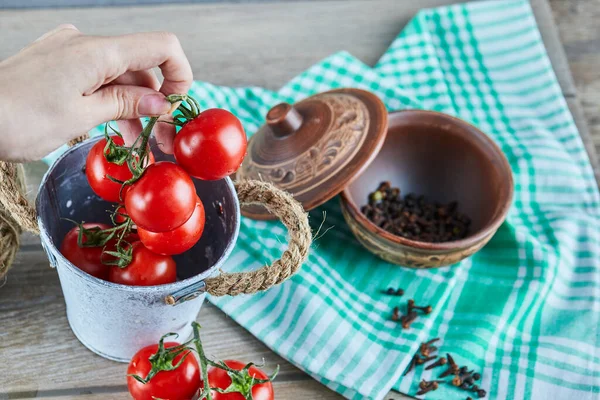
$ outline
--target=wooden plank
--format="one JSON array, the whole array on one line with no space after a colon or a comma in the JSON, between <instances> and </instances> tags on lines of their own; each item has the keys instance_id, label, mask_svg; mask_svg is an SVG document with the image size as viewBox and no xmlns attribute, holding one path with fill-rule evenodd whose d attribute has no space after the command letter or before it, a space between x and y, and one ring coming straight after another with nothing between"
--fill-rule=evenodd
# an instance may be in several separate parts
<instances>
[{"instance_id":1,"label":"wooden plank","mask_svg":"<svg viewBox=\"0 0 600 400\"><path fill-rule=\"evenodd\" d=\"M0 11L0 24L3 28L4 39L0 51L0 59L10 56L45 32L61 23L70 22L89 34L110 35L152 30L170 30L178 35L193 68L195 78L218 84L233 86L256 85L275 90L309 66L337 51L346 50L368 64L373 65L404 26L421 8L432 7L452 3L447 0L423 0L419 2L404 2L400 6L396 0L378 0L375 7L372 2L352 0L343 2L339 1L243 4L231 5L219 4L140 7L98 8L91 12L87 9ZM557 72L568 95L574 90L565 76L564 57L559 52L551 51L553 59L560 66ZM552 50L560 48L560 44L554 36L545 34L548 48ZM534 0L533 4L536 11L546 0ZM540 26L543 30L546 26L543 21Z\"/></svg>"},{"instance_id":2,"label":"wooden plank","mask_svg":"<svg viewBox=\"0 0 600 400\"><path fill-rule=\"evenodd\" d=\"M0 0L0 8L14 8L18 9L33 8L77 7L94 7L146 5L168 4L209 3L216 3L221 0L28 0L25 2L22 0ZM269 1L271 0L236 0L237 3L251 3ZM275 0L280 2L297 1L310 1L308 0Z\"/></svg>"},{"instance_id":3,"label":"wooden plank","mask_svg":"<svg viewBox=\"0 0 600 400\"><path fill-rule=\"evenodd\" d=\"M562 90L564 95L568 97L576 95L576 90L562 43L561 43L551 9L549 3L545 0L532 0L531 4L543 41Z\"/></svg>"},{"instance_id":4,"label":"wooden plank","mask_svg":"<svg viewBox=\"0 0 600 400\"><path fill-rule=\"evenodd\" d=\"M600 67L600 30L597 22L600 18L600 1L596 0L551 0L552 10L557 21L558 31L564 45L570 68L573 74L578 97L581 104L581 115L586 119L590 135L597 152L600 152Z\"/></svg>"},{"instance_id":5,"label":"wooden plank","mask_svg":"<svg viewBox=\"0 0 600 400\"><path fill-rule=\"evenodd\" d=\"M2 380L6 387L32 390L42 389L47 390L68 388L122 384L125 365L106 360L89 352L72 334L67 322L61 290L57 274L48 264L45 254L39 250L20 253L7 282L0 291L0 353L4 364L10 368L3 369ZM265 361L267 366L281 365L281 381L309 379L306 375L279 357L215 307L206 302L199 316L203 326L202 336L210 353L221 358L239 358ZM43 362L51 359L54 353L58 362ZM37 379L32 383L31 376Z\"/></svg>"}]
</instances>

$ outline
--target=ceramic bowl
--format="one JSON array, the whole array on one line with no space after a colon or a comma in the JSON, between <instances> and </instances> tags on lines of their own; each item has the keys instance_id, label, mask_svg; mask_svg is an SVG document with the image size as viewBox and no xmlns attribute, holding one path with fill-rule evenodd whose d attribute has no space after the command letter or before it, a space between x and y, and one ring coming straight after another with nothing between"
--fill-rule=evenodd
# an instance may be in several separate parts
<instances>
[{"instance_id":1,"label":"ceramic bowl","mask_svg":"<svg viewBox=\"0 0 600 400\"><path fill-rule=\"evenodd\" d=\"M414 268L433 268L454 264L473 254L483 247L492 237L504 220L511 205L513 193L513 182L511 170L506 158L497 145L484 133L470 124L451 116L433 111L413 110L403 110L389 114L388 122L389 128L383 147L372 163L343 190L341 197L342 212L356 238L370 251L388 262ZM383 230L366 218L359 209L367 203L368 194L375 190L381 181L390 181L393 187L399 187L403 195L410 193L424 195L429 199L441 202L457 201L460 211L469 216L472 221L468 236L463 239L440 243L432 243L406 239Z\"/></svg>"}]
</instances>

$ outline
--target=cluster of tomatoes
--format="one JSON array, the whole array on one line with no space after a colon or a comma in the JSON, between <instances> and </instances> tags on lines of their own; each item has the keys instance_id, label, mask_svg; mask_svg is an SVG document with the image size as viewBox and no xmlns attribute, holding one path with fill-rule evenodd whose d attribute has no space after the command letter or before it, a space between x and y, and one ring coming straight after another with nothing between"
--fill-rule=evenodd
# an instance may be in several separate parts
<instances>
[{"instance_id":1,"label":"cluster of tomatoes","mask_svg":"<svg viewBox=\"0 0 600 400\"><path fill-rule=\"evenodd\" d=\"M147 143L153 125L146 127L133 147L126 147L121 135L106 136L92 147L87 157L85 169L88 182L95 193L104 200L115 203L115 211L112 215L113 225L94 223L79 224L66 234L60 252L71 262L84 271L98 278L116 283L139 286L150 286L171 283L176 280L176 264L171 256L185 252L194 246L202 236L205 223L205 211L192 179L217 180L230 175L238 169L245 155L247 143L245 132L239 120L231 112L221 109L209 109L199 113L198 107L181 104L178 109L182 112L175 119L181 127L174 140L174 154L176 162L156 161Z\"/></svg>"},{"instance_id":2,"label":"cluster of tomatoes","mask_svg":"<svg viewBox=\"0 0 600 400\"><path fill-rule=\"evenodd\" d=\"M271 382L277 374L277 370L270 376L251 363L247 364L237 360L213 361L204 354L199 335L199 324L193 323L194 337L190 342L182 344L175 342L165 342L165 339L175 334L168 334L162 337L158 344L150 345L137 352L130 362L127 371L127 380L129 392L135 400L152 400L156 399L185 400L207 399L212 400L274 400L274 390ZM204 382L208 382L206 391Z\"/></svg>"}]
</instances>

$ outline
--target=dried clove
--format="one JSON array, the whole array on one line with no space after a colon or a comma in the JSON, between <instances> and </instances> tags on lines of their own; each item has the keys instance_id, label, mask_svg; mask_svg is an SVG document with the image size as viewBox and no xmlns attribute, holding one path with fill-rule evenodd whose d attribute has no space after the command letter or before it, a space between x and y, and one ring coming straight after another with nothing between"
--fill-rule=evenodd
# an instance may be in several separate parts
<instances>
[{"instance_id":1,"label":"dried clove","mask_svg":"<svg viewBox=\"0 0 600 400\"><path fill-rule=\"evenodd\" d=\"M462 380L468 384L469 385L473 385L475 380L475 378L476 374L479 378L481 376L472 370L463 376L461 376Z\"/></svg>"},{"instance_id":2,"label":"dried clove","mask_svg":"<svg viewBox=\"0 0 600 400\"><path fill-rule=\"evenodd\" d=\"M410 313L406 315L401 317L400 320L402 324L402 329L406 329L410 328L410 325L415 321L417 317L417 313L413 312L410 312Z\"/></svg>"},{"instance_id":3,"label":"dried clove","mask_svg":"<svg viewBox=\"0 0 600 400\"><path fill-rule=\"evenodd\" d=\"M399 308L398 307L394 307L393 312L391 317L392 321L396 321L400 320Z\"/></svg>"},{"instance_id":4,"label":"dried clove","mask_svg":"<svg viewBox=\"0 0 600 400\"><path fill-rule=\"evenodd\" d=\"M420 346L420 353L424 356L429 356L429 355L437 350L437 346L432 346L432 342L433 343L438 340L437 338L431 340L427 342L422 343Z\"/></svg>"},{"instance_id":5,"label":"dried clove","mask_svg":"<svg viewBox=\"0 0 600 400\"><path fill-rule=\"evenodd\" d=\"M430 361L434 360L437 357L435 356L431 356L422 358L417 356L417 359L416 363L417 365L421 365Z\"/></svg>"},{"instance_id":6,"label":"dried clove","mask_svg":"<svg viewBox=\"0 0 600 400\"><path fill-rule=\"evenodd\" d=\"M461 376L455 375L451 382L453 386L460 387L462 385L463 381L460 377Z\"/></svg>"},{"instance_id":7,"label":"dried clove","mask_svg":"<svg viewBox=\"0 0 600 400\"><path fill-rule=\"evenodd\" d=\"M476 391L477 394L479 398L484 398L487 394L487 393L484 389L480 389Z\"/></svg>"},{"instance_id":8,"label":"dried clove","mask_svg":"<svg viewBox=\"0 0 600 400\"><path fill-rule=\"evenodd\" d=\"M415 309L420 310L426 314L428 314L432 312L432 306L428 305L429 306L416 306L414 301L413 299L409 299L407 305L408 303L408 311L409 313Z\"/></svg>"},{"instance_id":9,"label":"dried clove","mask_svg":"<svg viewBox=\"0 0 600 400\"><path fill-rule=\"evenodd\" d=\"M432 381L429 385L424 388L422 388L418 393L417 391L417 395L421 395L425 394L430 391L434 391L438 389L439 387L439 385L437 381Z\"/></svg>"},{"instance_id":10,"label":"dried clove","mask_svg":"<svg viewBox=\"0 0 600 400\"><path fill-rule=\"evenodd\" d=\"M452 357L448 352L446 357L449 365L446 371L440 375L440 378L448 376L453 374L455 375L459 372L459 368Z\"/></svg>"},{"instance_id":11,"label":"dried clove","mask_svg":"<svg viewBox=\"0 0 600 400\"><path fill-rule=\"evenodd\" d=\"M417 360L418 356L415 354L411 360L411 361L409 364L409 365L403 375L404 376L406 376L416 365Z\"/></svg>"},{"instance_id":12,"label":"dried clove","mask_svg":"<svg viewBox=\"0 0 600 400\"><path fill-rule=\"evenodd\" d=\"M434 382L438 383L445 383L445 381L443 380L438 380L426 381L425 379L421 379L423 380L419 383L419 388L423 389L429 386Z\"/></svg>"},{"instance_id":13,"label":"dried clove","mask_svg":"<svg viewBox=\"0 0 600 400\"><path fill-rule=\"evenodd\" d=\"M382 293L389 295L401 296L404 294L404 290L401 288L395 289L391 287L390 287Z\"/></svg>"},{"instance_id":14,"label":"dried clove","mask_svg":"<svg viewBox=\"0 0 600 400\"><path fill-rule=\"evenodd\" d=\"M452 356L448 353L447 354L447 359L450 366L457 371L459 370L457 365Z\"/></svg>"},{"instance_id":15,"label":"dried clove","mask_svg":"<svg viewBox=\"0 0 600 400\"><path fill-rule=\"evenodd\" d=\"M426 370L430 370L439 366L445 365L447 362L447 361L445 357L440 357L437 361L431 364L424 369Z\"/></svg>"},{"instance_id":16,"label":"dried clove","mask_svg":"<svg viewBox=\"0 0 600 400\"><path fill-rule=\"evenodd\" d=\"M458 375L457 375L453 378L452 383L454 386L461 387L462 383L467 383L468 385L472 385L473 381L472 376L474 372L473 370L463 373L463 368L461 368Z\"/></svg>"},{"instance_id":17,"label":"dried clove","mask_svg":"<svg viewBox=\"0 0 600 400\"><path fill-rule=\"evenodd\" d=\"M472 377L473 377L473 379L477 381L481 379L481 375L478 373L474 373Z\"/></svg>"},{"instance_id":18,"label":"dried clove","mask_svg":"<svg viewBox=\"0 0 600 400\"><path fill-rule=\"evenodd\" d=\"M422 344L429 345L427 346L431 345L436 342L439 341L439 338L434 338Z\"/></svg>"},{"instance_id":19,"label":"dried clove","mask_svg":"<svg viewBox=\"0 0 600 400\"><path fill-rule=\"evenodd\" d=\"M420 350L421 354L424 356L429 356L431 352L432 353L438 350L436 346L427 346L421 345Z\"/></svg>"}]
</instances>

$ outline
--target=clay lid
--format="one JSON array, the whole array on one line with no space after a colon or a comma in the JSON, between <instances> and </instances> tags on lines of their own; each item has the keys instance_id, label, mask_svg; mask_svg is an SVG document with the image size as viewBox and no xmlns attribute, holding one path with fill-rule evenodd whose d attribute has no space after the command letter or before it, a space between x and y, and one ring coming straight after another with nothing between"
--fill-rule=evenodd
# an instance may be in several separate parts
<instances>
[{"instance_id":1,"label":"clay lid","mask_svg":"<svg viewBox=\"0 0 600 400\"><path fill-rule=\"evenodd\" d=\"M308 211L324 203L342 191L344 187L368 165L379 151L387 131L387 112L383 103L376 95L360 89L339 89L318 94L292 105L284 103L275 106L267 113L266 122L249 140L247 154L242 165L236 174L236 179L257 179L268 181L292 194ZM249 206L242 209L242 215L255 219L273 219L272 215L260 206Z\"/></svg>"}]
</instances>

